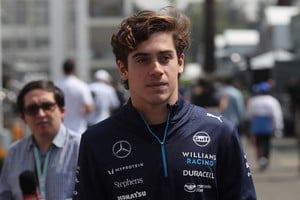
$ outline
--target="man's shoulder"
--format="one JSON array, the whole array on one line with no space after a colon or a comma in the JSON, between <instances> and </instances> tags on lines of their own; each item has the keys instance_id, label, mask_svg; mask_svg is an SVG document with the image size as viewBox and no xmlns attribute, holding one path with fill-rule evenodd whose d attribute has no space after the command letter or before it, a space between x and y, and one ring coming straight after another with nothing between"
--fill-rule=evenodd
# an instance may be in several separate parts
<instances>
[{"instance_id":1,"label":"man's shoulder","mask_svg":"<svg viewBox=\"0 0 300 200\"><path fill-rule=\"evenodd\" d=\"M31 142L31 138L30 136L26 136L18 140L13 142L14 143L11 143L8 149L9 154L15 154L20 155L26 152L26 149L29 148Z\"/></svg>"},{"instance_id":2,"label":"man's shoulder","mask_svg":"<svg viewBox=\"0 0 300 200\"><path fill-rule=\"evenodd\" d=\"M229 120L222 116L222 114L212 109L205 108L195 105L194 104L192 117L200 123L207 127L208 126L212 126L216 128L225 129L229 128L230 129L232 128L232 124ZM228 128L225 128L226 127Z\"/></svg>"},{"instance_id":3,"label":"man's shoulder","mask_svg":"<svg viewBox=\"0 0 300 200\"><path fill-rule=\"evenodd\" d=\"M115 124L114 120L110 117L106 119L89 127L82 135L81 137L85 137L85 139L93 140L97 138L108 138L113 135L114 135L115 137L116 133L120 132L120 128Z\"/></svg>"},{"instance_id":4,"label":"man's shoulder","mask_svg":"<svg viewBox=\"0 0 300 200\"><path fill-rule=\"evenodd\" d=\"M66 132L68 136L72 141L76 143L80 142L81 137L81 133L78 133L72 130L67 128L67 131Z\"/></svg>"}]
</instances>

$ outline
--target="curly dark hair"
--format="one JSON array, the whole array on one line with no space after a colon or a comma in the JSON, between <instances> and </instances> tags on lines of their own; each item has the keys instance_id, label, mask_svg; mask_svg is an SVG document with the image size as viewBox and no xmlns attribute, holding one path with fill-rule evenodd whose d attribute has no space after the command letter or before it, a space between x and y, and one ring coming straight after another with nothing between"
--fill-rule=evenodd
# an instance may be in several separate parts
<instances>
[{"instance_id":1,"label":"curly dark hair","mask_svg":"<svg viewBox=\"0 0 300 200\"><path fill-rule=\"evenodd\" d=\"M151 11L147 10L139 12L123 20L121 23L117 33L113 34L111 40L111 44L117 61L122 61L127 67L128 61L127 63L128 54L136 49L137 45L144 41L148 40L151 35L158 32L171 32L173 35L173 39L176 51L178 57L188 49L190 45L190 27L191 25L190 20L187 16L175 9L171 7L167 7L158 12ZM127 81L123 82L124 86L128 89L128 85Z\"/></svg>"}]
</instances>

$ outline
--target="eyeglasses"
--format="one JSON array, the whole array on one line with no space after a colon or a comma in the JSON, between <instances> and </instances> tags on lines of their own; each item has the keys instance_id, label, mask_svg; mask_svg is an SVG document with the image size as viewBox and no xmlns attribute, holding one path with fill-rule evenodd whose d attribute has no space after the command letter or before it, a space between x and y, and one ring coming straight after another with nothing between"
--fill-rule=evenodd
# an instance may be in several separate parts
<instances>
[{"instance_id":1,"label":"eyeglasses","mask_svg":"<svg viewBox=\"0 0 300 200\"><path fill-rule=\"evenodd\" d=\"M38 114L38 113L41 108L44 112L49 111L47 112L55 110L54 109L54 105L55 107L56 103L50 102L44 102L40 104L32 104L30 105L25 108L24 109L24 113L30 116L34 116Z\"/></svg>"}]
</instances>

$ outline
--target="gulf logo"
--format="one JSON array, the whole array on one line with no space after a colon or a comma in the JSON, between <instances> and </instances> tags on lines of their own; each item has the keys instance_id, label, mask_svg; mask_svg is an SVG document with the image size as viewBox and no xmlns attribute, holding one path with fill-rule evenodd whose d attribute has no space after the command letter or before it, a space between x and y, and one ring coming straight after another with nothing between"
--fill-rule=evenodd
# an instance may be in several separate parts
<instances>
[{"instance_id":1,"label":"gulf logo","mask_svg":"<svg viewBox=\"0 0 300 200\"><path fill-rule=\"evenodd\" d=\"M196 132L193 137L193 140L196 145L201 147L205 147L206 146L210 143L211 139L209 135L207 135L209 134L203 131L199 131L201 132Z\"/></svg>"}]
</instances>

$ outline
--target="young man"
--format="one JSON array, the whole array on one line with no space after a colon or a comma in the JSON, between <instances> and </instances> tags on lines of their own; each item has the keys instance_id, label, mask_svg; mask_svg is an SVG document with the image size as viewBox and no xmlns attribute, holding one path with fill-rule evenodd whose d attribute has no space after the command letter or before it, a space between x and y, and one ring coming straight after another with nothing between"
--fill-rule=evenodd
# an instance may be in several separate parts
<instances>
[{"instance_id":1,"label":"young man","mask_svg":"<svg viewBox=\"0 0 300 200\"><path fill-rule=\"evenodd\" d=\"M21 113L21 117L28 126L32 134L19 140L11 146L3 166L0 179L0 200L6 200L10 199L19 200L23 200L24 191L30 189L36 185L30 185L36 176L38 191L41 199L54 200L63 200L72 198L72 192L74 191L75 179L75 173L79 148L80 138L79 134L74 133L64 127L62 121L65 111L64 102L64 96L62 92L59 88L55 87L53 83L49 81L34 81L25 85L18 95L17 102L18 109ZM32 172L33 179L29 174L23 181L19 180L24 172L28 170ZM25 189L23 191L22 184Z\"/></svg>"},{"instance_id":2,"label":"young man","mask_svg":"<svg viewBox=\"0 0 300 200\"><path fill-rule=\"evenodd\" d=\"M99 200L124 199L191 199L224 199L228 200L237 199L256 199L256 194L245 156L240 144L239 137L233 125L220 116L209 113L205 109L190 104L178 93L178 77L183 71L185 58L184 54L190 43L189 38L190 20L185 16L173 10L171 15L149 11L142 11L124 20L121 24L119 31L112 36L111 42L121 78L130 92L130 100L117 114L88 129L83 135L80 150L74 199L95 199Z\"/></svg>"}]
</instances>

